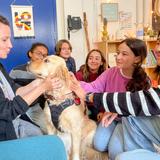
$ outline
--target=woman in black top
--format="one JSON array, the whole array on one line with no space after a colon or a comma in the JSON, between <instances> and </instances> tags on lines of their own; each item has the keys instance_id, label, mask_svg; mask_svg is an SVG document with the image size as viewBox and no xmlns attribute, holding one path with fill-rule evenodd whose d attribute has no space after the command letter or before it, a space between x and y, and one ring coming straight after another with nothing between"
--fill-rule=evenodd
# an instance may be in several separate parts
<instances>
[{"instance_id":1,"label":"woman in black top","mask_svg":"<svg viewBox=\"0 0 160 160\"><path fill-rule=\"evenodd\" d=\"M18 87L14 82L8 75L1 64L0 65L0 141L4 140L15 139L20 135L16 134L16 132L14 122L20 115L25 113L28 109L30 104L37 98L46 91L51 90L55 88L57 88L59 83L57 78L53 78L53 76L48 76L45 80L37 79L33 81L29 84L26 86L18 88ZM4 17L0 15L0 58L5 59L6 59L9 53L12 46L10 39L11 35L11 32L8 20Z\"/></svg>"}]
</instances>

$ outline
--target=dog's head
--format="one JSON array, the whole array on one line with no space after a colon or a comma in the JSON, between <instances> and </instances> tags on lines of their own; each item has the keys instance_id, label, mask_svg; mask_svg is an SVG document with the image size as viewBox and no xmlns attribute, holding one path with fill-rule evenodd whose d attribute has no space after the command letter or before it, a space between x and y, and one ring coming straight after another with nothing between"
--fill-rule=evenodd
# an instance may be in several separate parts
<instances>
[{"instance_id":1,"label":"dog's head","mask_svg":"<svg viewBox=\"0 0 160 160\"><path fill-rule=\"evenodd\" d=\"M58 77L63 80L67 81L69 78L69 73L64 59L58 56L52 55L48 56L43 60L41 61L31 62L29 65L29 70L33 73L38 77L40 77L44 78L51 74L52 74L56 77Z\"/></svg>"},{"instance_id":2,"label":"dog's head","mask_svg":"<svg viewBox=\"0 0 160 160\"><path fill-rule=\"evenodd\" d=\"M71 92L70 87L69 89L70 77L69 72L66 66L65 60L62 58L58 56L53 55L49 55L51 56L48 56L42 61L31 62L28 67L30 68L28 69L38 77L44 78L51 74L56 77L60 78L62 85L62 87L46 93L47 94L46 96L51 100L53 104L58 104L65 99L65 95L66 95Z\"/></svg>"}]
</instances>

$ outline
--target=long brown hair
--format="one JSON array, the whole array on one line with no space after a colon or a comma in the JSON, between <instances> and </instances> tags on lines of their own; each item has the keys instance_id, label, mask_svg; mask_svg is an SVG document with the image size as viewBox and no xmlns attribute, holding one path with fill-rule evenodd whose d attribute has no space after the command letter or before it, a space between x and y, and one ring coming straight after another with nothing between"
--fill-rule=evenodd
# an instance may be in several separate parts
<instances>
[{"instance_id":1,"label":"long brown hair","mask_svg":"<svg viewBox=\"0 0 160 160\"><path fill-rule=\"evenodd\" d=\"M88 60L91 53L95 51L99 53L101 57L101 59L103 64L101 65L100 66L98 70L98 75L99 75L103 72L105 71L106 67L106 61L104 57L102 52L100 50L96 49L92 49L88 54L86 58L85 64L81 67L81 69L83 73L83 77L84 81L86 81L87 82L89 77L90 71L89 72Z\"/></svg>"},{"instance_id":2,"label":"long brown hair","mask_svg":"<svg viewBox=\"0 0 160 160\"><path fill-rule=\"evenodd\" d=\"M128 83L126 87L127 92L128 91L135 92L133 91L143 90L141 89L146 90L150 88L150 82L149 78L146 73L142 67L142 64L147 55L147 47L144 41L139 39L133 38L128 38L124 40L119 44L125 43L132 51L136 57L139 56L141 57L140 62L139 62L135 64L134 65L135 68L133 73L132 78Z\"/></svg>"}]
</instances>

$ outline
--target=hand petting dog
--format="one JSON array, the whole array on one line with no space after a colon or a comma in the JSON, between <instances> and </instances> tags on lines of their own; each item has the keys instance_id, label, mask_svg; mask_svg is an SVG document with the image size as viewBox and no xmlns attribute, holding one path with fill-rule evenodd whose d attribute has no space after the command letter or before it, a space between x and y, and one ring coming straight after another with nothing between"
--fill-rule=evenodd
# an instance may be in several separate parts
<instances>
[{"instance_id":1,"label":"hand petting dog","mask_svg":"<svg viewBox=\"0 0 160 160\"><path fill-rule=\"evenodd\" d=\"M85 90L81 87L80 83L76 78L72 72L70 72L70 80L71 80L70 84L70 88L80 99L84 101L86 96L86 94Z\"/></svg>"}]
</instances>

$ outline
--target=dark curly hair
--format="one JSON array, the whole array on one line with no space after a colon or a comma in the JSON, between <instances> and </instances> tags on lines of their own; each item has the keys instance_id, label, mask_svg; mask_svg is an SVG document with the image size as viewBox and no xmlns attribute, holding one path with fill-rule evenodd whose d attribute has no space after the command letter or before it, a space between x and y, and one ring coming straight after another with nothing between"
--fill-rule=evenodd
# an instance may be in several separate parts
<instances>
[{"instance_id":1,"label":"dark curly hair","mask_svg":"<svg viewBox=\"0 0 160 160\"><path fill-rule=\"evenodd\" d=\"M47 49L47 53L49 50L47 46L48 45L44 45L46 44L39 42L35 42L37 43L33 43L30 49L28 50L27 55L29 59L31 58L29 54L29 52L34 52L34 51L37 47L42 46Z\"/></svg>"},{"instance_id":2,"label":"dark curly hair","mask_svg":"<svg viewBox=\"0 0 160 160\"><path fill-rule=\"evenodd\" d=\"M132 78L128 83L126 86L126 90L132 92L140 90L146 90L150 88L150 82L149 78L146 73L142 67L142 64L147 55L147 47L144 41L139 39L133 38L128 38L124 40L119 44L125 43L128 47L129 47L136 57L139 56L141 57L140 62L134 64L134 68L135 68L133 73Z\"/></svg>"}]
</instances>

